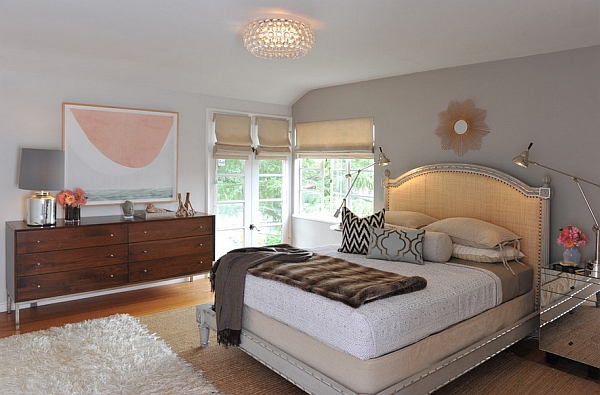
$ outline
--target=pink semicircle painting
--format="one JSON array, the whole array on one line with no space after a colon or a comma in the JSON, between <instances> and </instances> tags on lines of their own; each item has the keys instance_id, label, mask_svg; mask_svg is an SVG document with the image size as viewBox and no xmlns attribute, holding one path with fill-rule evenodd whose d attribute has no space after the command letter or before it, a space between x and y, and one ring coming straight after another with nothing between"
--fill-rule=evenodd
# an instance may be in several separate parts
<instances>
[{"instance_id":1,"label":"pink semicircle painting","mask_svg":"<svg viewBox=\"0 0 600 395\"><path fill-rule=\"evenodd\" d=\"M169 116L146 114L138 114L109 111L101 111L72 108L72 114L89 140L101 153L114 162L130 168L142 168L153 162L159 155L173 126L173 118Z\"/></svg>"}]
</instances>

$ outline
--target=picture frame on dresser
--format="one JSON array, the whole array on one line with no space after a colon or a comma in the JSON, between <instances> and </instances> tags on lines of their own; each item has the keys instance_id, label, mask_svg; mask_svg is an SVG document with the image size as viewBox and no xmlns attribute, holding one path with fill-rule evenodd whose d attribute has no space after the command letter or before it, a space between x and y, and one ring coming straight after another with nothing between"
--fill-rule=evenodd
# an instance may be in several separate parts
<instances>
[{"instance_id":1,"label":"picture frame on dresser","mask_svg":"<svg viewBox=\"0 0 600 395\"><path fill-rule=\"evenodd\" d=\"M99 205L120 204L127 199L135 203L174 202L177 198L178 160L178 130L179 116L178 112L92 105L86 104L63 103L63 149L65 153L65 186L72 188L78 187L85 190L89 205Z\"/></svg>"}]
</instances>

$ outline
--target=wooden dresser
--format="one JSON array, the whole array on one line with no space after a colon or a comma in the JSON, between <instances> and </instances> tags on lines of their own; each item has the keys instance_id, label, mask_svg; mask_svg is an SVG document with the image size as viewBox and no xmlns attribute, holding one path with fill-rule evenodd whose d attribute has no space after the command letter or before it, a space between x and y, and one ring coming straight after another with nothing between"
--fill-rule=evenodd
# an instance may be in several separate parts
<instances>
[{"instance_id":1,"label":"wooden dresser","mask_svg":"<svg viewBox=\"0 0 600 395\"><path fill-rule=\"evenodd\" d=\"M8 300L7 311L11 312L11 299L15 304L16 329L20 329L19 303L36 303L40 300L96 291L194 275L209 272L215 257L214 248L214 215L198 213L192 217L187 217L145 220L140 218L126 219L121 216L84 217L79 225L67 225L60 219L54 227L30 227L23 221L6 222L6 276Z\"/></svg>"}]
</instances>

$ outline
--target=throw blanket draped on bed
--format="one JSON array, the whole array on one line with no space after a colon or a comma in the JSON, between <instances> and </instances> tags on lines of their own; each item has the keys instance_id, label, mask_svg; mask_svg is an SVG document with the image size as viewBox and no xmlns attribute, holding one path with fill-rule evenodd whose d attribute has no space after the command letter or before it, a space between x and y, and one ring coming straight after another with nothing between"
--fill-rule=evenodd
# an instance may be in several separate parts
<instances>
[{"instance_id":1,"label":"throw blanket draped on bed","mask_svg":"<svg viewBox=\"0 0 600 395\"><path fill-rule=\"evenodd\" d=\"M250 274L260 277L281 282L343 303L354 308L358 308L365 303L390 296L404 294L420 290L426 287L427 282L423 277L415 276L409 277L356 264L340 258L335 258L328 256L316 254L307 262L283 262L277 259L262 263L248 270Z\"/></svg>"},{"instance_id":2,"label":"throw blanket draped on bed","mask_svg":"<svg viewBox=\"0 0 600 395\"><path fill-rule=\"evenodd\" d=\"M219 344L238 346L240 342L245 280L245 276L248 269L263 262L275 259L282 261L298 262L307 260L312 256L312 252L307 251L283 244L265 247L253 247L236 249L231 251L216 261L212 268L210 277L211 289L215 294L215 308L217 324L217 340Z\"/></svg>"}]
</instances>

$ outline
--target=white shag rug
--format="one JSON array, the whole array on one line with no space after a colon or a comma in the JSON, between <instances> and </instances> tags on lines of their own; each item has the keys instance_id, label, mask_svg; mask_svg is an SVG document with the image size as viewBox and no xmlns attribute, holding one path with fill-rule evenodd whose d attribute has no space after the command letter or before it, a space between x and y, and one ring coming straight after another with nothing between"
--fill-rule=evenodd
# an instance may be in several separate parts
<instances>
[{"instance_id":1,"label":"white shag rug","mask_svg":"<svg viewBox=\"0 0 600 395\"><path fill-rule=\"evenodd\" d=\"M96 319L35 332L0 339L0 394L18 395L23 394L108 394L112 395L119 394L170 394L174 395L199 394L219 394L218 390L208 383L201 374L174 353L163 340L152 334L135 318L121 313L106 318Z\"/></svg>"}]
</instances>

